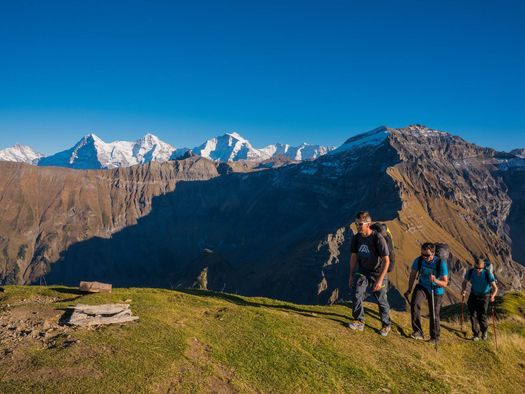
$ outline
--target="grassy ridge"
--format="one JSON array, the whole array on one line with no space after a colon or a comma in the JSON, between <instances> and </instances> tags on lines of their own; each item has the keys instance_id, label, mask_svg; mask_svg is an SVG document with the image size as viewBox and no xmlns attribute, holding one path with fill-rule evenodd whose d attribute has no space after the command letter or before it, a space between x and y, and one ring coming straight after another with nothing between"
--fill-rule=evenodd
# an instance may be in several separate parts
<instances>
[{"instance_id":1,"label":"grassy ridge","mask_svg":"<svg viewBox=\"0 0 525 394\"><path fill-rule=\"evenodd\" d=\"M437 353L429 343L412 341L405 336L410 333L409 314L393 312L394 328L389 338L381 338L376 331L380 328L376 305L369 305L367 312L367 327L364 333L351 332L344 325L349 322L350 310L345 306L303 306L273 300L199 291L174 291L154 289L116 289L110 294L77 295L72 288L7 287L5 293L0 293L0 307L11 303L11 308L58 309L79 303L96 304L131 300L131 309L141 320L130 324L104 327L96 330L76 329L72 335L81 342L66 348L43 349L29 342L16 348L11 358L3 358L0 364L0 392L293 392L446 392L507 393L520 392L525 385L525 342L523 305L525 296L519 293L511 293L500 300L498 313L503 319L498 326L498 352L492 342L475 343L464 339L458 325L452 320L443 323L441 347ZM32 300L39 296L54 297L54 302L44 305Z\"/></svg>"}]
</instances>

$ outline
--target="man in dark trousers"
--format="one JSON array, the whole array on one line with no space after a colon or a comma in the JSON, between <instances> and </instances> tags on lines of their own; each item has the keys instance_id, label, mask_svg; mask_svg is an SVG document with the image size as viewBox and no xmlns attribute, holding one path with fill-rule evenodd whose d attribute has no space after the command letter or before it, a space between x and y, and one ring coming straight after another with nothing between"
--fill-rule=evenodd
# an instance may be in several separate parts
<instances>
[{"instance_id":1,"label":"man in dark trousers","mask_svg":"<svg viewBox=\"0 0 525 394\"><path fill-rule=\"evenodd\" d=\"M467 284L471 282L471 291L467 303L470 316L474 341L480 340L480 328L481 330L481 339L486 340L488 337L488 321L487 312L489 301L493 303L498 290L494 275L487 269L483 258L475 257L474 268L471 268L466 272L462 286L462 296L466 295Z\"/></svg>"},{"instance_id":2,"label":"man in dark trousers","mask_svg":"<svg viewBox=\"0 0 525 394\"><path fill-rule=\"evenodd\" d=\"M367 296L369 287L378 302L382 325L380 332L381 336L387 336L391 328L391 324L389 314L390 309L387 298L388 280L386 276L389 264L389 252L386 241L382 235L370 228L372 220L368 212L362 211L356 215L356 224L358 232L353 238L351 248L349 287L354 289L353 294L353 317L356 321L348 325L351 330L364 331L364 308L363 303Z\"/></svg>"},{"instance_id":3,"label":"man in dark trousers","mask_svg":"<svg viewBox=\"0 0 525 394\"><path fill-rule=\"evenodd\" d=\"M416 277L418 277L418 283L414 289L411 300L411 316L413 332L410 338L417 339L424 339L421 322L421 304L425 298L427 299L430 318L430 330L431 342L435 342L439 341L440 331L440 310L444 293L444 289L448 284L448 271L446 262L435 255L435 251L436 247L433 243L427 242L421 246L421 256L416 258L412 264L409 280L408 289L404 295L407 300L411 293ZM432 313L432 298L434 302L434 313Z\"/></svg>"}]
</instances>

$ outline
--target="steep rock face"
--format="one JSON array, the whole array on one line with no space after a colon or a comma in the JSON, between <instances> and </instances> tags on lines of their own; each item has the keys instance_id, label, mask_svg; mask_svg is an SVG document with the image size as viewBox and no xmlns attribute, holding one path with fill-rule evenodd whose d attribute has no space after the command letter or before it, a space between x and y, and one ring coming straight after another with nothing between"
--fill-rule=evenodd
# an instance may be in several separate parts
<instances>
[{"instance_id":1,"label":"steep rock face","mask_svg":"<svg viewBox=\"0 0 525 394\"><path fill-rule=\"evenodd\" d=\"M497 173L504 181L508 189L508 194L512 202L511 208L506 223L508 226L508 231L512 248L512 258L525 266L525 156L518 151L516 156L499 160L499 170Z\"/></svg>"},{"instance_id":2,"label":"steep rock face","mask_svg":"<svg viewBox=\"0 0 525 394\"><path fill-rule=\"evenodd\" d=\"M75 283L79 277L111 281L116 285L176 286L178 278L187 278L190 272L196 273L195 264L204 249L208 249L221 256L236 272L231 281L211 289L270 296L313 303L329 298L318 294L324 263L319 261L311 247L317 248L320 238L351 221L356 211L365 206L372 206L379 217L394 219L401 204L394 182L385 172L386 165L397 163L397 153L386 144L360 153L362 160L351 157L325 159L248 173L229 173L208 181L179 183L174 191L155 200L150 214L140 219L136 226L126 228L107 239L94 239L74 245L64 252L59 262L53 266L47 280L56 283ZM208 283L214 283L213 273L208 272ZM380 186L385 192L384 196L377 195L376 191Z\"/></svg>"},{"instance_id":3,"label":"steep rock face","mask_svg":"<svg viewBox=\"0 0 525 394\"><path fill-rule=\"evenodd\" d=\"M0 174L0 189L5 212L0 227L7 229L0 241L0 250L4 251L3 280L30 283L45 273L48 283L77 284L79 280L110 281L116 286L192 286L205 281L208 289L267 296L305 303L325 303L348 298L348 275L349 243L353 234L348 225L358 210L369 210L375 220L386 221L394 235L397 259L395 270L389 275L393 285L389 295L396 307L404 307L401 293L405 290L410 264L419 252L419 245L426 240L448 243L452 248L450 300L457 299L461 278L474 254L486 254L495 262L497 275L503 288L521 288L525 269L518 264L520 251L515 252L511 243L516 232L524 234L522 182L516 175L515 155L503 160L492 150L475 146L456 137L421 126L411 126L403 129L380 128L350 139L338 149L315 160L272 167L245 162L215 163L190 155L185 160L109 171L77 171L42 168L28 171L29 166L7 167ZM511 189L507 177L518 180ZM20 234L28 238L22 243Z\"/></svg>"},{"instance_id":4,"label":"steep rock face","mask_svg":"<svg viewBox=\"0 0 525 394\"><path fill-rule=\"evenodd\" d=\"M402 129L391 130L390 141L399 153L402 163L394 168L398 173L398 180L402 185L401 189L406 201L415 200L421 205L432 221L448 233L444 238L452 238L462 246L454 247L457 259L464 261L472 261L472 255L481 254L487 255L495 262L497 275L502 285L509 287L521 287L524 277L524 271L512 260L510 240L505 221L508 217L512 202L508 195L506 186L501 178L497 174L493 150L479 147L447 133L440 132L418 125ZM464 265L453 266L453 270L459 269L460 274L468 267ZM428 238L431 234L427 232L422 231Z\"/></svg>"},{"instance_id":5,"label":"steep rock face","mask_svg":"<svg viewBox=\"0 0 525 394\"><path fill-rule=\"evenodd\" d=\"M1 212L0 225L2 232L0 238L0 274L3 282L16 283L30 283L47 271L50 263L57 260L61 252L71 245L93 237L109 237L114 232L136 223L137 219L150 211L153 197L173 191L177 182L183 180L208 179L218 175L215 165L203 159L190 159L162 164L155 163L110 171L78 171L59 168L44 168L12 163L0 163L0 208Z\"/></svg>"}]
</instances>

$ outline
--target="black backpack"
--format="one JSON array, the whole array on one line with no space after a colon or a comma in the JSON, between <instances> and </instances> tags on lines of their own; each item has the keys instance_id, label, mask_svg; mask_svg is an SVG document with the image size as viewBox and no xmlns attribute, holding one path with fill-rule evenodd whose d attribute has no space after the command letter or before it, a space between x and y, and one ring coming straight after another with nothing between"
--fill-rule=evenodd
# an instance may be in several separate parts
<instances>
[{"instance_id":1,"label":"black backpack","mask_svg":"<svg viewBox=\"0 0 525 394\"><path fill-rule=\"evenodd\" d=\"M386 242L389 250L389 257L390 263L388 268L388 272L393 271L395 263L395 258L394 245L391 232L388 228L384 223L377 222L371 225L371 229L378 233L382 235ZM376 249L376 254L379 255L379 254Z\"/></svg>"}]
</instances>

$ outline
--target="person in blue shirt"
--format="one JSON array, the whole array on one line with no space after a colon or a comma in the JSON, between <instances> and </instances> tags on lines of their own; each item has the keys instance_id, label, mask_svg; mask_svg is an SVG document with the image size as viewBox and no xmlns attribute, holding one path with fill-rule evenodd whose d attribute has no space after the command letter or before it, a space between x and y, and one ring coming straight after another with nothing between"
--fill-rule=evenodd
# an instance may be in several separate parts
<instances>
[{"instance_id":1,"label":"person in blue shirt","mask_svg":"<svg viewBox=\"0 0 525 394\"><path fill-rule=\"evenodd\" d=\"M440 331L440 311L444 293L444 289L448 284L448 271L446 262L435 255L436 248L434 244L426 241L421 248L421 255L413 261L410 274L408 288L404 295L407 300L412 291L413 284L418 276L418 283L414 289L411 299L411 316L413 332L410 336L414 339L423 339L423 329L421 323L421 304L425 298L427 299L430 318L430 331L431 341L435 342L439 341ZM432 291L434 294L434 313L432 313Z\"/></svg>"},{"instance_id":2,"label":"person in blue shirt","mask_svg":"<svg viewBox=\"0 0 525 394\"><path fill-rule=\"evenodd\" d=\"M494 275L486 268L485 259L476 256L473 269L472 267L466 272L462 286L462 296L466 295L467 284L471 282L471 291L467 303L469 311L474 341L480 340L480 328L481 330L481 339L486 340L488 337L488 319L487 312L489 301L493 302L498 291Z\"/></svg>"}]
</instances>

